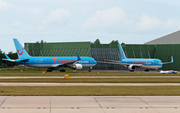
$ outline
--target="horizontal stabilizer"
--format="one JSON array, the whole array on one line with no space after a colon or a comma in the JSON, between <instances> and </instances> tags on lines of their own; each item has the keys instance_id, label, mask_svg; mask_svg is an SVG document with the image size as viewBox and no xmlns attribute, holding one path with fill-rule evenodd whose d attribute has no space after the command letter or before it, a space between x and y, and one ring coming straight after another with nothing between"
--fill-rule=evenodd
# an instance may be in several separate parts
<instances>
[{"instance_id":1,"label":"horizontal stabilizer","mask_svg":"<svg viewBox=\"0 0 180 113\"><path fill-rule=\"evenodd\" d=\"M1 59L4 60L12 62L16 62L16 60L8 59Z\"/></svg>"},{"instance_id":2,"label":"horizontal stabilizer","mask_svg":"<svg viewBox=\"0 0 180 113\"><path fill-rule=\"evenodd\" d=\"M4 60L12 62L25 62L30 60L28 59L16 59L18 60L11 59L5 54L3 55L5 55L7 59L1 59Z\"/></svg>"},{"instance_id":3,"label":"horizontal stabilizer","mask_svg":"<svg viewBox=\"0 0 180 113\"><path fill-rule=\"evenodd\" d=\"M4 60L12 62L16 62L16 60L13 60L9 58L6 54L4 54L7 59L1 59Z\"/></svg>"}]
</instances>

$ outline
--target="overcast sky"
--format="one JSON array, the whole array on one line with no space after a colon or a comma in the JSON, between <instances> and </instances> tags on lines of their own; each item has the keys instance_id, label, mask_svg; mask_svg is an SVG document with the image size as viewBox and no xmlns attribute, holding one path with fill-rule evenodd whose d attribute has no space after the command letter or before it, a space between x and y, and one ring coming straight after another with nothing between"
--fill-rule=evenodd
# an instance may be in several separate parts
<instances>
[{"instance_id":1,"label":"overcast sky","mask_svg":"<svg viewBox=\"0 0 180 113\"><path fill-rule=\"evenodd\" d=\"M31 42L33 43L37 41L43 40L47 42L68 42L89 41L93 42L97 39L100 39L101 43L109 43L113 40L117 40L121 43L123 42L127 44L141 44L171 33L180 30L180 0L0 0L0 49L7 53L11 51L15 52L15 49L13 41L14 37L18 39L23 46L25 42Z\"/></svg>"}]
</instances>

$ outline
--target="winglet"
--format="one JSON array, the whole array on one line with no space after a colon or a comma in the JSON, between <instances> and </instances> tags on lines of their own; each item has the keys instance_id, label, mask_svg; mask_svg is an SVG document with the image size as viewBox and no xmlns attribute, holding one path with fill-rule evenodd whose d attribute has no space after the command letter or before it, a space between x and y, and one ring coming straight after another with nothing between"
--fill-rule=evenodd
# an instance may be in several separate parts
<instances>
[{"instance_id":1,"label":"winglet","mask_svg":"<svg viewBox=\"0 0 180 113\"><path fill-rule=\"evenodd\" d=\"M78 53L76 53L77 55L77 60L81 60L81 59Z\"/></svg>"},{"instance_id":2,"label":"winglet","mask_svg":"<svg viewBox=\"0 0 180 113\"><path fill-rule=\"evenodd\" d=\"M173 63L173 56L171 56L171 63Z\"/></svg>"}]
</instances>

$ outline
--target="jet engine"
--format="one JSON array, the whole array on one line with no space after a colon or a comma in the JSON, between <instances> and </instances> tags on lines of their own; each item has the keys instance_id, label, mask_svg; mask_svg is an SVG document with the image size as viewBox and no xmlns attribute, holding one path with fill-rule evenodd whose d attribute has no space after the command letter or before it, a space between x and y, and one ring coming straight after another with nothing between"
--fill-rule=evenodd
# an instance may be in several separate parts
<instances>
[{"instance_id":1,"label":"jet engine","mask_svg":"<svg viewBox=\"0 0 180 113\"><path fill-rule=\"evenodd\" d=\"M80 64L76 64L71 67L71 68L76 70L80 70L84 67Z\"/></svg>"},{"instance_id":2,"label":"jet engine","mask_svg":"<svg viewBox=\"0 0 180 113\"><path fill-rule=\"evenodd\" d=\"M134 70L135 68L135 66L131 65L129 65L128 68L130 70Z\"/></svg>"}]
</instances>

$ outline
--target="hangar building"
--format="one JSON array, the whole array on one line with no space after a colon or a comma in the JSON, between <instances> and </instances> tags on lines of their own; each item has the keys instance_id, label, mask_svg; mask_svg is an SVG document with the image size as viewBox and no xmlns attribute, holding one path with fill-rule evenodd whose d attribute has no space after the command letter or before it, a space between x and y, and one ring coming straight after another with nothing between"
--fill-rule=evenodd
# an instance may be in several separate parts
<instances>
[{"instance_id":1,"label":"hangar building","mask_svg":"<svg viewBox=\"0 0 180 113\"><path fill-rule=\"evenodd\" d=\"M118 44L94 44L90 42L60 42L58 43L25 43L25 48L30 55L33 56L76 56L76 52L78 52L80 56L88 56L92 57L97 61L104 61L104 59L116 60L120 60ZM180 31L176 32L168 35L143 44L122 44L125 53L128 58L157 58L162 60L162 62L168 62L171 60L171 56L173 56L174 60L175 61L171 64L167 64L163 65L163 70L169 70L171 69L176 70L180 70L180 59L179 61L180 55L180 38L177 36L180 36ZM127 68L121 65L107 64L103 64L99 63L92 69L96 70L127 70ZM135 69L138 70L145 70L143 69Z\"/></svg>"},{"instance_id":2,"label":"hangar building","mask_svg":"<svg viewBox=\"0 0 180 113\"><path fill-rule=\"evenodd\" d=\"M156 39L145 43L146 44L154 44L152 45L156 44L154 45L159 44L180 44L180 31L178 31L173 33L172 33L162 37Z\"/></svg>"}]
</instances>

